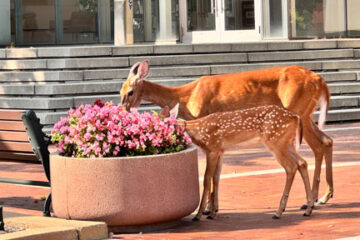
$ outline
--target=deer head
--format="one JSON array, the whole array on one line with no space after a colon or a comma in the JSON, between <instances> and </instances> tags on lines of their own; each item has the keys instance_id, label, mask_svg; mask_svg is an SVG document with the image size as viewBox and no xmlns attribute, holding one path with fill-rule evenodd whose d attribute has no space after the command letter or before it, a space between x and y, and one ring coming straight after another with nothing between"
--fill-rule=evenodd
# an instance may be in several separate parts
<instances>
[{"instance_id":1,"label":"deer head","mask_svg":"<svg viewBox=\"0 0 360 240\"><path fill-rule=\"evenodd\" d=\"M138 62L134 64L130 70L127 80L124 82L120 91L121 101L122 105L128 110L133 107L137 107L140 105L141 101L141 97L140 97L142 90L143 80L148 76L149 72L149 65L148 61L144 61L142 62Z\"/></svg>"}]
</instances>

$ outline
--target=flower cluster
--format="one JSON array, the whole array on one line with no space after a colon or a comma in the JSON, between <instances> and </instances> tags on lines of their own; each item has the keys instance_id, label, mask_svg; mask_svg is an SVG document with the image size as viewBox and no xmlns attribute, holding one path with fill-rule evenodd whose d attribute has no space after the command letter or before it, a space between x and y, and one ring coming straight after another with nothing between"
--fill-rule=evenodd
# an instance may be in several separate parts
<instances>
[{"instance_id":1,"label":"flower cluster","mask_svg":"<svg viewBox=\"0 0 360 240\"><path fill-rule=\"evenodd\" d=\"M57 143L57 147L60 154L67 156L80 157L99 157L130 156L160 154L180 151L187 148L191 143L191 139L184 131L183 126L179 125L176 119L172 117L166 118L156 113L151 114L147 112L140 114L135 108L128 112L120 105L115 105L111 102L102 103L98 100L92 105L82 105L68 111L68 117L62 117L60 121L56 123L52 132L52 141Z\"/></svg>"}]
</instances>

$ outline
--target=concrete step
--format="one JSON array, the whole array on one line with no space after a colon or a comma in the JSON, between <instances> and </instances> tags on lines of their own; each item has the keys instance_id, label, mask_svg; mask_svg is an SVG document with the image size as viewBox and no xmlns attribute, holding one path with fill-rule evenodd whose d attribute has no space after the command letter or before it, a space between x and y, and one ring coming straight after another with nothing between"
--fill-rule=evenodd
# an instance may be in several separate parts
<instances>
[{"instance_id":1,"label":"concrete step","mask_svg":"<svg viewBox=\"0 0 360 240\"><path fill-rule=\"evenodd\" d=\"M331 94L348 94L352 93L352 94L356 93L360 93L360 80L359 82L355 82L337 83L329 83L328 85L330 89Z\"/></svg>"},{"instance_id":2,"label":"concrete step","mask_svg":"<svg viewBox=\"0 0 360 240\"><path fill-rule=\"evenodd\" d=\"M327 118L327 122L349 121L352 120L359 120L360 118L360 108L353 108L351 109L342 109L330 110L328 113Z\"/></svg>"},{"instance_id":3,"label":"concrete step","mask_svg":"<svg viewBox=\"0 0 360 240\"><path fill-rule=\"evenodd\" d=\"M302 50L290 51L251 52L246 53L240 52L226 52L212 53L212 52L204 54L200 53L192 54L166 55L152 55L119 57L89 56L81 58L58 58L46 59L42 58L38 59L15 59L0 60L0 67L4 70L18 70L67 69L79 69L120 68L129 67L135 63L141 61L148 60L151 66L194 65L208 64L212 65L216 64L239 63L273 62L296 61L311 61L320 60L324 61L321 69L339 69L358 68L358 63L360 60L353 60L354 54L354 49L330 49L328 50L306 51ZM330 59L346 59L339 62ZM356 50L356 56L360 55Z\"/></svg>"},{"instance_id":4,"label":"concrete step","mask_svg":"<svg viewBox=\"0 0 360 240\"><path fill-rule=\"evenodd\" d=\"M332 39L330 40L303 40L281 41L246 42L240 43L216 44L187 44L165 45L140 45L116 47L112 45L97 46L99 45L87 46L51 47L19 48L0 49L0 58L14 59L23 58L48 58L71 57L113 56L124 56L162 54L177 54L225 52L248 52L271 51L318 49L327 49L360 48L360 39Z\"/></svg>"}]
</instances>

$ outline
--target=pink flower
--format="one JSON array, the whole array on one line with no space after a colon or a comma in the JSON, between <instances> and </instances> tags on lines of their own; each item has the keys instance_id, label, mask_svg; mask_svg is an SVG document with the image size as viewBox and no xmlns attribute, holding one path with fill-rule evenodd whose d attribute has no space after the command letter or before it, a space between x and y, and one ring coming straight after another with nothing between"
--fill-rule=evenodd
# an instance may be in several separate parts
<instances>
[{"instance_id":1,"label":"pink flower","mask_svg":"<svg viewBox=\"0 0 360 240\"><path fill-rule=\"evenodd\" d=\"M94 105L81 105L68 111L68 116L62 118L54 126L52 133L52 140L57 142L58 151L67 156L96 157L108 156L106 157L117 156L155 154L169 151L169 149L183 149L191 144L191 139L184 131L183 127L179 126L175 118L166 118L164 119L155 113L151 114L147 112L141 114L134 108L129 112L125 111L121 105L115 105L111 102L101 103L101 101L96 101Z\"/></svg>"}]
</instances>

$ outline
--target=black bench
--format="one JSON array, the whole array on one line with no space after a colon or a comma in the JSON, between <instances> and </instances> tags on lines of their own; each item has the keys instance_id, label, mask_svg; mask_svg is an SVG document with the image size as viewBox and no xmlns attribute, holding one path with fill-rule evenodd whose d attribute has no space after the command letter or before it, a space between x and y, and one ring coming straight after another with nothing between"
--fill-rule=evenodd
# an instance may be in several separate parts
<instances>
[{"instance_id":1,"label":"black bench","mask_svg":"<svg viewBox=\"0 0 360 240\"><path fill-rule=\"evenodd\" d=\"M50 143L50 139L42 131L43 126L41 124L34 111L30 110L25 111L15 110L0 110L0 160L11 161L17 160L24 161L31 163L42 163L48 182L14 179L4 178L0 178L0 182L19 184L45 186L50 186L50 174L49 155L48 147ZM50 216L51 191L45 202L43 214L45 216Z\"/></svg>"}]
</instances>

